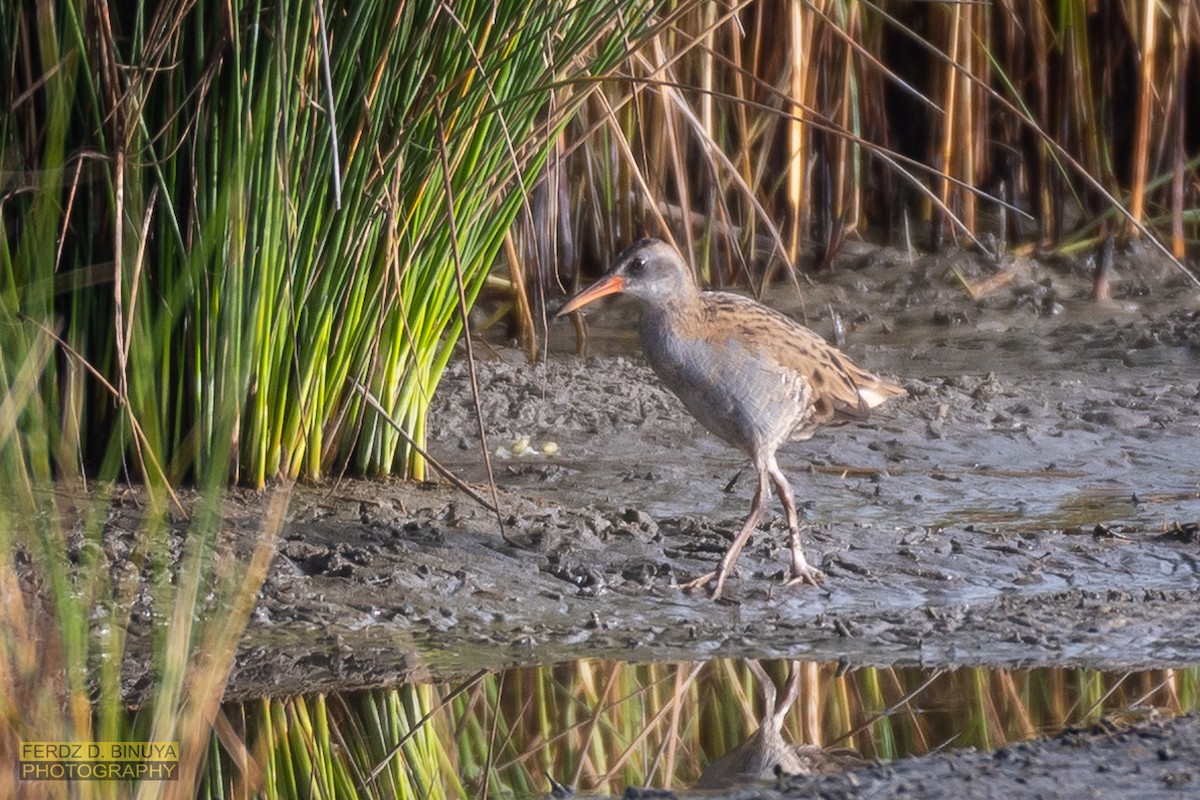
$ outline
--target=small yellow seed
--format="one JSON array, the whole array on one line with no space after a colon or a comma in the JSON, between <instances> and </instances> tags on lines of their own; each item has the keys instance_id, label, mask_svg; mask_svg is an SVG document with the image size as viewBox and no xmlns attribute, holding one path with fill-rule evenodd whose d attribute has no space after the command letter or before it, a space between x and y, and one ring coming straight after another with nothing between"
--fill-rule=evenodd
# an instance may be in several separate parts
<instances>
[{"instance_id":1,"label":"small yellow seed","mask_svg":"<svg viewBox=\"0 0 1200 800\"><path fill-rule=\"evenodd\" d=\"M547 456L554 456L558 454L559 450L559 446L554 441L547 441L542 444L541 449L543 454Z\"/></svg>"}]
</instances>

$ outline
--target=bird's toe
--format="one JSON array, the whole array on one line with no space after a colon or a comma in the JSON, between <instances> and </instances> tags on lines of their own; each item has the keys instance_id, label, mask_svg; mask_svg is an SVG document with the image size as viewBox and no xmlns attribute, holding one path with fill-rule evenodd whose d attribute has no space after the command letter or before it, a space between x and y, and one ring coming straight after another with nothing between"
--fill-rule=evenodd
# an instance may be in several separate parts
<instances>
[{"instance_id":1,"label":"bird's toe","mask_svg":"<svg viewBox=\"0 0 1200 800\"><path fill-rule=\"evenodd\" d=\"M711 586L709 594L711 599L716 600L720 598L727 573L717 570L706 574L689 582L680 585L679 588L685 591L691 591Z\"/></svg>"},{"instance_id":2,"label":"bird's toe","mask_svg":"<svg viewBox=\"0 0 1200 800\"><path fill-rule=\"evenodd\" d=\"M820 587L824 585L826 581L826 576L822 571L806 564L800 569L793 568L793 576L787 581L785 585L792 586L804 584L816 587Z\"/></svg>"}]
</instances>

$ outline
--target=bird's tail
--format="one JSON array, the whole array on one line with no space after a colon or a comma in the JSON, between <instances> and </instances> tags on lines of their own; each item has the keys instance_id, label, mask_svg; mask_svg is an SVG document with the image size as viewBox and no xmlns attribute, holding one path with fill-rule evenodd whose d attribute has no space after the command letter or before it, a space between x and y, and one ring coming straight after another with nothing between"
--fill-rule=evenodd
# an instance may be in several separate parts
<instances>
[{"instance_id":1,"label":"bird's tail","mask_svg":"<svg viewBox=\"0 0 1200 800\"><path fill-rule=\"evenodd\" d=\"M893 398L906 396L907 392L900 386L884 380L873 374L857 368L854 375L855 382L859 396L868 408L874 408Z\"/></svg>"}]
</instances>

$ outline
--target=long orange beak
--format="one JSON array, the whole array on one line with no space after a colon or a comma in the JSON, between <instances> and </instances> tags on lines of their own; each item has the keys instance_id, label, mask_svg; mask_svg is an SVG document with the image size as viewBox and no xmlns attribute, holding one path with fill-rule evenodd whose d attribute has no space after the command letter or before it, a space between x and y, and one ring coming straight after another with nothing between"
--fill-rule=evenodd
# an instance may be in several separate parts
<instances>
[{"instance_id":1,"label":"long orange beak","mask_svg":"<svg viewBox=\"0 0 1200 800\"><path fill-rule=\"evenodd\" d=\"M556 313L555 317L560 317L576 310L602 297L624 291L624 277L616 275L611 275L603 278L580 292L570 300Z\"/></svg>"}]
</instances>

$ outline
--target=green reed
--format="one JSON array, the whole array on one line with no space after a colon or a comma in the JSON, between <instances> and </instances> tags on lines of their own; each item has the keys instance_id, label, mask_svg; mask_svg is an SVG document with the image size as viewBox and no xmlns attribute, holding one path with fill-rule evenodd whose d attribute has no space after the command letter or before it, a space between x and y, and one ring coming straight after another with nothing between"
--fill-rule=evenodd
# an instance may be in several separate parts
<instances>
[{"instance_id":1,"label":"green reed","mask_svg":"<svg viewBox=\"0 0 1200 800\"><path fill-rule=\"evenodd\" d=\"M57 336L86 360L71 377L43 371L29 435L36 436L61 409L74 409L75 440L55 441L90 467L106 453L138 476L162 484L195 474L232 446L234 478L260 487L273 478L319 477L352 464L359 471L422 474L426 407L464 329L466 315L563 126L592 90L578 79L603 75L620 60L653 4L648 1L617 9L599 0L532 8L525 4L330 4L295 2L217 6L172 0L151 6L115 7L81 1L35 19L21 7L2 12L4 63L23 63L40 54L37 70L14 73L12 107L0 115L1 168L9 175L0 239L0 297L7 372L32 348L32 337ZM101 450L95 443L109 427L119 430L128 450ZM407 438L364 402L357 385L363 384ZM41 48L21 34L33 26ZM49 446L19 439L12 447Z\"/></svg>"}]
</instances>

